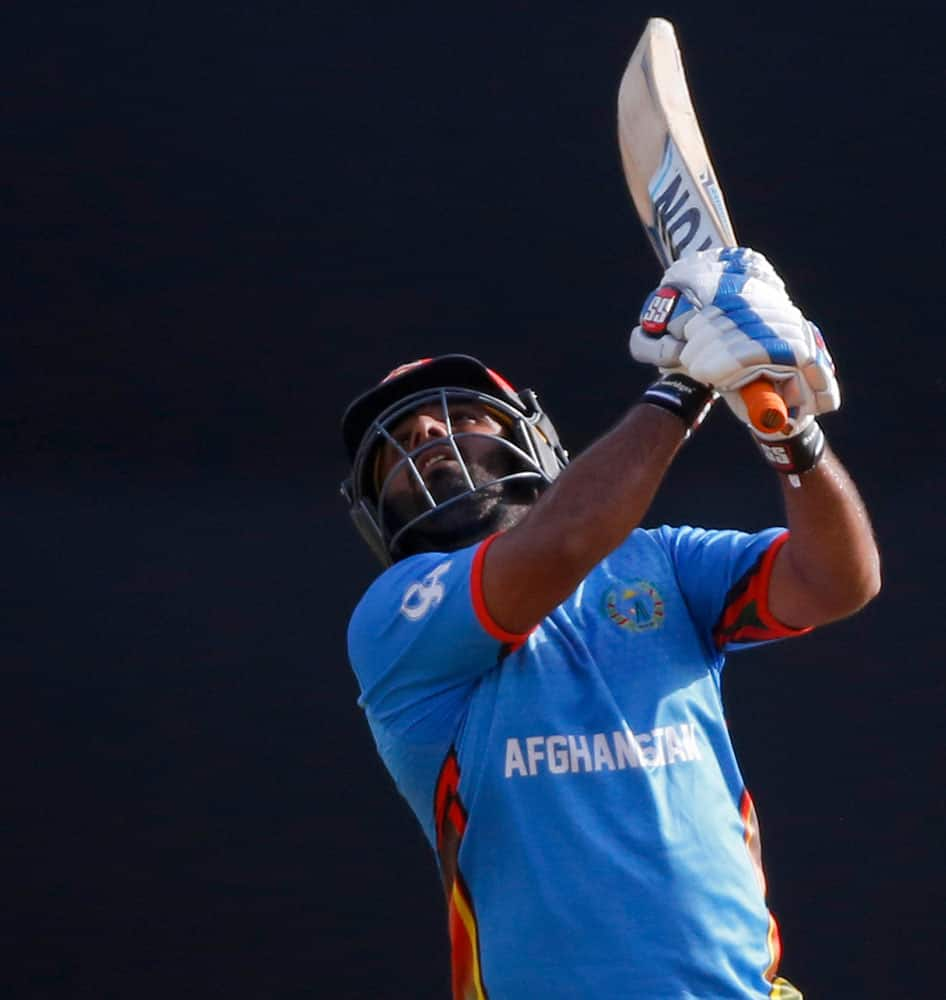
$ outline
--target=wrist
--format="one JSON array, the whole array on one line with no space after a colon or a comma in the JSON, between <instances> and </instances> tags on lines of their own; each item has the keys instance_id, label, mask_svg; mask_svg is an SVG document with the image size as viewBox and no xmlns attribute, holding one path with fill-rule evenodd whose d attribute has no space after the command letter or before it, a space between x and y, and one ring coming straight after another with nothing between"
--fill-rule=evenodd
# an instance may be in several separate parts
<instances>
[{"instance_id":1,"label":"wrist","mask_svg":"<svg viewBox=\"0 0 946 1000\"><path fill-rule=\"evenodd\" d=\"M796 477L816 467L822 459L825 448L825 436L818 422L813 420L800 433L785 439L765 439L753 434L753 438L758 446L766 462L779 473L789 476L794 486L799 484Z\"/></svg>"},{"instance_id":2,"label":"wrist","mask_svg":"<svg viewBox=\"0 0 946 1000\"><path fill-rule=\"evenodd\" d=\"M667 372L647 388L641 397L641 401L660 407L674 414L683 422L687 430L687 436L701 424L717 396L708 386L681 372Z\"/></svg>"}]
</instances>

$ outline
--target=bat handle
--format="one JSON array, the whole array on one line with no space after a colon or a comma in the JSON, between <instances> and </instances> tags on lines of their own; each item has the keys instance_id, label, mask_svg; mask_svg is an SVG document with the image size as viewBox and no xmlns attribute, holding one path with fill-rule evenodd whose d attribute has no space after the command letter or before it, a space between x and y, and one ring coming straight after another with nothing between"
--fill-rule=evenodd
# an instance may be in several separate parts
<instances>
[{"instance_id":1,"label":"bat handle","mask_svg":"<svg viewBox=\"0 0 946 1000\"><path fill-rule=\"evenodd\" d=\"M787 410L783 399L775 390L769 379L761 378L739 389L741 396L754 427L762 433L773 433L781 430L788 418Z\"/></svg>"}]
</instances>

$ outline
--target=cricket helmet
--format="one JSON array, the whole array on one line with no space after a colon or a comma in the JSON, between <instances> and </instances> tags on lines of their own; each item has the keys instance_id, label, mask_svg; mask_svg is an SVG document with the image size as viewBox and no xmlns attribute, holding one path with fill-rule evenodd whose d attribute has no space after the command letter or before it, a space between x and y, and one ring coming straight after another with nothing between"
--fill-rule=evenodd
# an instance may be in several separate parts
<instances>
[{"instance_id":1,"label":"cricket helmet","mask_svg":"<svg viewBox=\"0 0 946 1000\"><path fill-rule=\"evenodd\" d=\"M352 471L340 487L357 530L385 567L423 548L417 539L442 511L465 502L469 509L477 509L470 501L479 495L528 497L530 503L556 478L569 460L552 422L540 406L533 390L517 391L509 382L472 356L451 354L409 362L394 369L378 385L356 398L344 412L341 428ZM415 461L432 447L451 449L466 487L439 501L432 495ZM417 408L436 406L447 435L412 449L396 440L391 430ZM456 430L451 420L451 408L471 401L481 405L503 428L499 436ZM503 452L502 468L486 478L472 470L464 445L472 438L489 439ZM410 516L392 511L389 491L394 478L406 476L417 503ZM478 540L492 529L492 523L472 524L457 538L455 547ZM391 448L396 461L383 477L379 477L380 455L385 444Z\"/></svg>"}]
</instances>

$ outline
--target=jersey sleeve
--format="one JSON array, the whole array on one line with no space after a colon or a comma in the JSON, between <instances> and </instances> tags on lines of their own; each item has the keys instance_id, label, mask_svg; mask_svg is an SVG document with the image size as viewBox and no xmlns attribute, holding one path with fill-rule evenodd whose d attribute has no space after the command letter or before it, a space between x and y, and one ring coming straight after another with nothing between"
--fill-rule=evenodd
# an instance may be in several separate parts
<instances>
[{"instance_id":1,"label":"jersey sleeve","mask_svg":"<svg viewBox=\"0 0 946 1000\"><path fill-rule=\"evenodd\" d=\"M486 552L496 535L475 546L450 553L422 553L392 566L376 580L355 609L348 628L348 656L362 691L358 702L373 718L388 725L396 721L398 730L415 725L431 714L449 712L467 697L470 686L499 663L505 653L523 643L528 636L508 633L492 621L482 597L482 567Z\"/></svg>"},{"instance_id":2,"label":"jersey sleeve","mask_svg":"<svg viewBox=\"0 0 946 1000\"><path fill-rule=\"evenodd\" d=\"M719 657L725 652L807 633L811 628L798 629L782 624L769 609L769 583L776 556L790 535L785 528L773 528L753 534L729 530L709 530L692 527L660 528L671 557L680 587L693 619L708 645Z\"/></svg>"}]
</instances>

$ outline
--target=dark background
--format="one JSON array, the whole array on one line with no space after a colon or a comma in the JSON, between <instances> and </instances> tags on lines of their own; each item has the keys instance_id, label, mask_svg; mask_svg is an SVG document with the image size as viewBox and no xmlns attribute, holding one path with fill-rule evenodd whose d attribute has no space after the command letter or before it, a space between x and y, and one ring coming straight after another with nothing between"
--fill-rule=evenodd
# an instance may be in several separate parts
<instances>
[{"instance_id":1,"label":"dark background","mask_svg":"<svg viewBox=\"0 0 946 1000\"><path fill-rule=\"evenodd\" d=\"M761 815L772 905L782 925L786 972L811 998L922 997L941 977L943 925L942 665L943 360L941 306L942 53L938 33L918 5L857 14L781 5L748 16L732 9L506 2L461 6L194 5L111 4L22 9L3 31L2 221L5 238L3 409L5 751L3 961L10 997L446 998L447 949L439 884L427 845L376 758L344 652L346 618L376 569L335 492L346 467L336 428L344 404L397 363L434 353L465 350L539 393L574 455L619 417L650 377L626 357L625 339L641 301L660 276L625 190L614 131L616 85L648 15L675 20L695 98L741 240L769 255L802 308L824 328L840 371L845 404L824 426L869 503L884 556L885 592L863 614L801 640L734 656L725 677L732 732ZM743 433L720 408L679 458L647 521L754 528L781 521L777 488Z\"/></svg>"}]
</instances>

